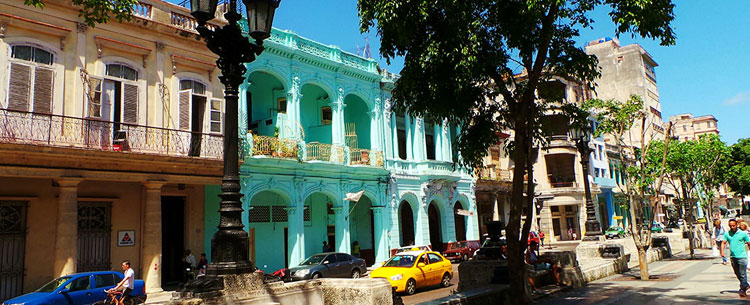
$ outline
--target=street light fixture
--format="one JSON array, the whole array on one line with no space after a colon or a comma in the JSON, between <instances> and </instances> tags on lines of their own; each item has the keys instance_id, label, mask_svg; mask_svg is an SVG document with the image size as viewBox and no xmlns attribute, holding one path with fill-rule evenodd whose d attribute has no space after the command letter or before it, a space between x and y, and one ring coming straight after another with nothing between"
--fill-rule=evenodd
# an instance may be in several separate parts
<instances>
[{"instance_id":1,"label":"street light fixture","mask_svg":"<svg viewBox=\"0 0 750 305\"><path fill-rule=\"evenodd\" d=\"M591 198L591 194L590 185L588 177L589 169L589 156L592 150L589 146L592 130L590 124L586 123L586 125L582 128L575 127L570 129L570 137L576 142L576 146L581 156L581 163L583 171L586 208L586 212L587 216L585 224L586 231L585 236L588 237L594 237L595 240L602 234L601 227L596 215L594 204Z\"/></svg>"},{"instance_id":2,"label":"street light fixture","mask_svg":"<svg viewBox=\"0 0 750 305\"><path fill-rule=\"evenodd\" d=\"M262 45L264 39L270 36L275 9L279 6L280 0L243 0L248 16L248 33L255 41L251 42L244 36L238 23L242 16L237 10L237 0L230 0L228 10L224 15L229 24L214 30L207 28L206 23L215 17L218 0L191 0L191 13L196 19L198 23L197 31L206 42L209 50L218 55L217 65L221 72L219 79L225 87L225 96L226 110L224 115L223 152L224 168L221 188L220 219L217 232L213 236L211 243L212 264L207 268L207 275L214 276L249 273L253 271L253 264L249 259L249 243L248 234L244 231L241 216L243 211L240 192L238 160L239 156L238 145L238 89L243 80L246 69L245 64L253 61L264 49Z\"/></svg>"}]
</instances>

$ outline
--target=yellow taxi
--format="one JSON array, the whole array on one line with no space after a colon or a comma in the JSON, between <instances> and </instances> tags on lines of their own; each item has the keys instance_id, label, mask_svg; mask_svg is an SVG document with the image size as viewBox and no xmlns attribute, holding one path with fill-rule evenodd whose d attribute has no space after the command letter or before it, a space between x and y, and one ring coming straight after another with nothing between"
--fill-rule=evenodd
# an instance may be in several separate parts
<instances>
[{"instance_id":1,"label":"yellow taxi","mask_svg":"<svg viewBox=\"0 0 750 305\"><path fill-rule=\"evenodd\" d=\"M392 287L396 287L396 292L405 292L410 295L415 293L416 289L419 287L438 285L445 287L449 286L453 274L451 262L437 252L429 251L409 251L396 254L387 261L380 267L370 273L370 278L384 278L388 280Z\"/></svg>"}]
</instances>

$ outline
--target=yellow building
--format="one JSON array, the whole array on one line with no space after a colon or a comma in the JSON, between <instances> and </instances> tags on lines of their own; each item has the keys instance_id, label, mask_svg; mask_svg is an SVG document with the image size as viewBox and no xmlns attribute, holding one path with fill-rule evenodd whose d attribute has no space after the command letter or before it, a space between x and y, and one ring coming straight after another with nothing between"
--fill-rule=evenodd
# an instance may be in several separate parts
<instances>
[{"instance_id":1,"label":"yellow building","mask_svg":"<svg viewBox=\"0 0 750 305\"><path fill-rule=\"evenodd\" d=\"M181 260L184 249L191 249L197 257L204 249L204 200L217 200L216 194L204 194L204 186L220 184L221 171L223 95L214 56L191 28L196 25L186 8L159 1L144 0L137 7L132 21L121 23L114 21L91 28L78 19L78 10L67 1L49 0L43 10L27 6L20 0L5 0L0 5L0 66L8 72L0 74L0 247L0 301L36 289L56 276L91 270L117 270L122 260L130 260L138 278L145 278L148 292L154 292L181 279Z\"/></svg>"}]
</instances>

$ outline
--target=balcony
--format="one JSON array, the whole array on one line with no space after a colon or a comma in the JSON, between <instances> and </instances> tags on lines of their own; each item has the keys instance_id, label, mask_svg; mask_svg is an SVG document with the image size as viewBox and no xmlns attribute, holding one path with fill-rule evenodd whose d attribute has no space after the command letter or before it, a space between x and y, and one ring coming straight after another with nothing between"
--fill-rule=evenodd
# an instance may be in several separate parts
<instances>
[{"instance_id":1,"label":"balcony","mask_svg":"<svg viewBox=\"0 0 750 305\"><path fill-rule=\"evenodd\" d=\"M512 181L511 174L510 170L506 169L502 169L491 167L486 167L488 168L483 168L479 170L479 178L485 180L509 181Z\"/></svg>"},{"instance_id":2,"label":"balcony","mask_svg":"<svg viewBox=\"0 0 750 305\"><path fill-rule=\"evenodd\" d=\"M369 165L377 167L383 167L383 153L380 151L371 151L367 149L352 148L350 151L350 155L349 159L351 165Z\"/></svg>"},{"instance_id":3,"label":"balcony","mask_svg":"<svg viewBox=\"0 0 750 305\"><path fill-rule=\"evenodd\" d=\"M221 135L197 133L186 131L104 121L96 119L71 117L0 109L0 143L26 144L108 151L187 157L196 157L212 159L222 159L223 145L223 139Z\"/></svg>"},{"instance_id":4,"label":"balcony","mask_svg":"<svg viewBox=\"0 0 750 305\"><path fill-rule=\"evenodd\" d=\"M253 135L252 148L252 156L263 156L293 159L298 159L298 148L297 141L293 140L274 137L257 135Z\"/></svg>"},{"instance_id":5,"label":"balcony","mask_svg":"<svg viewBox=\"0 0 750 305\"><path fill-rule=\"evenodd\" d=\"M576 147L576 143L567 135L553 135L547 137L547 146L550 148L559 147L574 148Z\"/></svg>"}]
</instances>

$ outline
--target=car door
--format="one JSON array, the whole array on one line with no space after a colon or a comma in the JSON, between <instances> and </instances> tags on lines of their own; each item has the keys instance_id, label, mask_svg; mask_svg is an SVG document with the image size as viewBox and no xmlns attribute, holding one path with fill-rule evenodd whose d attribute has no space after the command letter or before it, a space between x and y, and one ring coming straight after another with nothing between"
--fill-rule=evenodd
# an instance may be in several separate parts
<instances>
[{"instance_id":1,"label":"car door","mask_svg":"<svg viewBox=\"0 0 750 305\"><path fill-rule=\"evenodd\" d=\"M119 283L116 279L114 274L110 273L104 274L94 274L94 289L93 293L96 297L96 299L100 300L104 300L106 296L106 292L103 291L106 289L110 289L114 287Z\"/></svg>"},{"instance_id":2,"label":"car door","mask_svg":"<svg viewBox=\"0 0 750 305\"><path fill-rule=\"evenodd\" d=\"M339 253L337 255L336 253L337 263L337 277L342 277L346 278L350 277L352 268L352 259L351 261L349 254Z\"/></svg>"},{"instance_id":3,"label":"car door","mask_svg":"<svg viewBox=\"0 0 750 305\"><path fill-rule=\"evenodd\" d=\"M64 288L63 293L62 293L68 304L73 305L86 305L91 304L99 300L94 293L94 289L92 287L91 275L86 275L77 278L68 283Z\"/></svg>"},{"instance_id":4,"label":"car door","mask_svg":"<svg viewBox=\"0 0 750 305\"><path fill-rule=\"evenodd\" d=\"M337 262L335 254L329 254L323 261L323 268L321 274L322 272L323 277L336 277L336 270Z\"/></svg>"},{"instance_id":5,"label":"car door","mask_svg":"<svg viewBox=\"0 0 750 305\"><path fill-rule=\"evenodd\" d=\"M426 253L420 255L415 266L417 270L416 279L418 287L429 285L429 274L431 269L428 258ZM424 266L420 267L420 263L424 263Z\"/></svg>"},{"instance_id":6,"label":"car door","mask_svg":"<svg viewBox=\"0 0 750 305\"><path fill-rule=\"evenodd\" d=\"M444 260L438 255L434 253L428 253L427 255L430 263L429 266L431 266L429 275L430 281L430 285L439 284L442 278L443 272L445 268L444 267L446 261Z\"/></svg>"}]
</instances>

